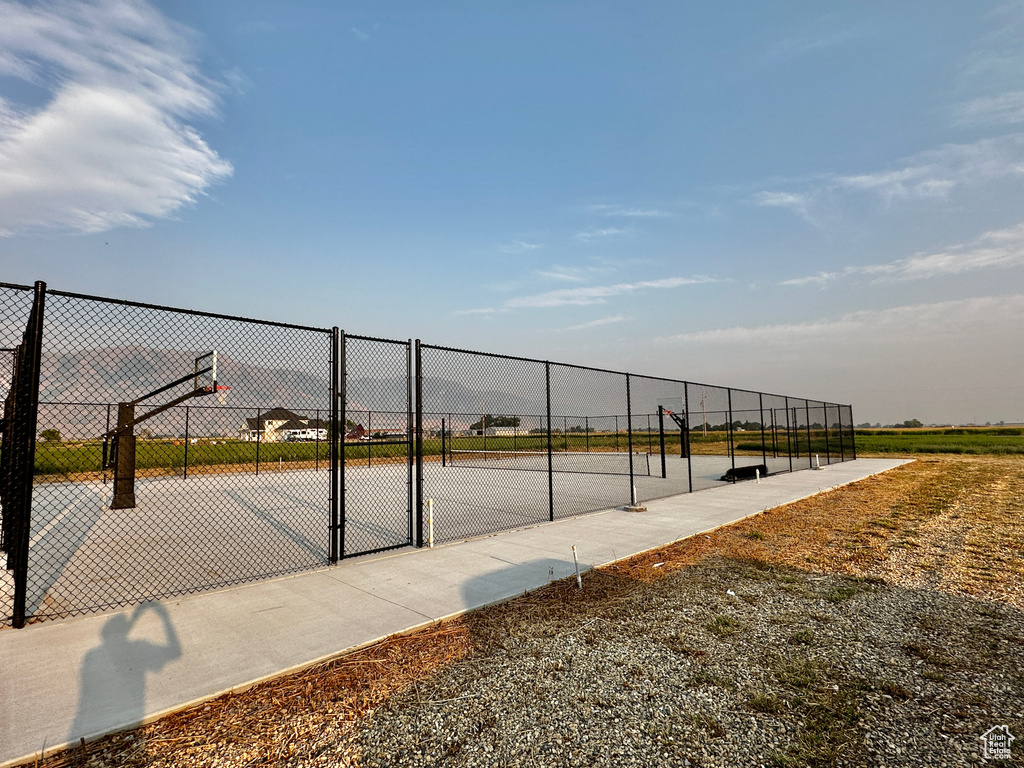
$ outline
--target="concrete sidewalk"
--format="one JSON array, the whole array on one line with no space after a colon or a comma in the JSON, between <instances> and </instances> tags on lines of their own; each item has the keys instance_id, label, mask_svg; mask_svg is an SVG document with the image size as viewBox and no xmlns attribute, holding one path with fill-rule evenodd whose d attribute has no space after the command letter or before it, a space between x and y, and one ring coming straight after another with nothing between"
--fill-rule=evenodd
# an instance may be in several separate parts
<instances>
[{"instance_id":1,"label":"concrete sidewalk","mask_svg":"<svg viewBox=\"0 0 1024 768\"><path fill-rule=\"evenodd\" d=\"M437 620L515 596L574 573L571 546L577 545L582 567L591 569L895 467L905 460L861 459L812 471L803 471L651 502L645 514L611 510L441 547L348 561L331 568L111 613L0 631L0 767L34 759L41 752L142 723L213 696L291 671Z\"/></svg>"}]
</instances>

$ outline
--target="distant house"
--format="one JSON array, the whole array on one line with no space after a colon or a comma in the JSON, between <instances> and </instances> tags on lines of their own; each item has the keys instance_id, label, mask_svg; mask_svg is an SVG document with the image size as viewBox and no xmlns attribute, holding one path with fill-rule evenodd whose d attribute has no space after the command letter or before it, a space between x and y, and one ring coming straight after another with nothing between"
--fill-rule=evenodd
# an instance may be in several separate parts
<instances>
[{"instance_id":1,"label":"distant house","mask_svg":"<svg viewBox=\"0 0 1024 768\"><path fill-rule=\"evenodd\" d=\"M491 436L513 436L519 433L516 427L487 427L485 431L486 435Z\"/></svg>"},{"instance_id":2,"label":"distant house","mask_svg":"<svg viewBox=\"0 0 1024 768\"><path fill-rule=\"evenodd\" d=\"M239 429L239 439L251 442L284 442L326 440L328 436L328 421L307 418L283 408L274 408L260 414L258 419L254 417L246 419Z\"/></svg>"}]
</instances>

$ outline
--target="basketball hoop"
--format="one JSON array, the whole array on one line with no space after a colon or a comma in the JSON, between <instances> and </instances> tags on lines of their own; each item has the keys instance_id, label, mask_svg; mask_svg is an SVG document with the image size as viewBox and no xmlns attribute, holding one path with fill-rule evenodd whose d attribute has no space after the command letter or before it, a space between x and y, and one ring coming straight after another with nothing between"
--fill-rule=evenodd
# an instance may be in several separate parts
<instances>
[{"instance_id":1,"label":"basketball hoop","mask_svg":"<svg viewBox=\"0 0 1024 768\"><path fill-rule=\"evenodd\" d=\"M226 404L231 388L230 386L225 386L217 385L214 390L214 394L218 402L222 406Z\"/></svg>"}]
</instances>

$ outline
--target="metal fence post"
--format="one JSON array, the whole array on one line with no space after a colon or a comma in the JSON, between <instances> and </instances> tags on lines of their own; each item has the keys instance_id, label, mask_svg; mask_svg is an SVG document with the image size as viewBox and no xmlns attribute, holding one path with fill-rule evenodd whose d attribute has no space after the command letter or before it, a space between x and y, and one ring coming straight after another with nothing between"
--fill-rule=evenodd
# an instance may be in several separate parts
<instances>
[{"instance_id":1,"label":"metal fence post","mask_svg":"<svg viewBox=\"0 0 1024 768\"><path fill-rule=\"evenodd\" d=\"M336 527L336 561L345 558L345 543L347 512L346 507L346 485L345 481L346 465L345 438L347 427L347 365L346 361L347 345L345 331L335 327L332 331L334 338L333 344L332 389L333 393L331 406L332 436L330 451L332 497L337 500L333 505L334 522Z\"/></svg>"},{"instance_id":2,"label":"metal fence post","mask_svg":"<svg viewBox=\"0 0 1024 768\"><path fill-rule=\"evenodd\" d=\"M446 423L445 418L442 417L441 422L441 447L442 467L447 466L446 451L446 438L445 434L446 430Z\"/></svg>"},{"instance_id":3,"label":"metal fence post","mask_svg":"<svg viewBox=\"0 0 1024 768\"><path fill-rule=\"evenodd\" d=\"M843 429L843 410L841 405L837 405L837 414L839 433L840 463L845 462L845 451Z\"/></svg>"},{"instance_id":4,"label":"metal fence post","mask_svg":"<svg viewBox=\"0 0 1024 768\"><path fill-rule=\"evenodd\" d=\"M789 471L793 472L793 455L792 428L790 422L790 409L788 396L785 396L786 428L786 434L787 450L789 465Z\"/></svg>"},{"instance_id":5,"label":"metal fence post","mask_svg":"<svg viewBox=\"0 0 1024 768\"><path fill-rule=\"evenodd\" d=\"M329 448L330 456L329 489L330 537L329 563L333 564L338 562L339 558L338 533L339 525L338 513L339 509L339 501L337 484L336 449L339 431L338 410L338 398L339 329L333 326L331 334L330 379L330 403L331 440ZM319 429L319 411L317 411L317 429Z\"/></svg>"},{"instance_id":6,"label":"metal fence post","mask_svg":"<svg viewBox=\"0 0 1024 768\"><path fill-rule=\"evenodd\" d=\"M407 453L408 515L408 540L411 545L413 537L413 525L414 505L416 496L414 482L417 475L415 463L418 454L413 435L413 379L414 375L413 364L413 341L409 338L407 346L407 404L406 423L408 436ZM417 405L416 414L421 409Z\"/></svg>"},{"instance_id":7,"label":"metal fence post","mask_svg":"<svg viewBox=\"0 0 1024 768\"><path fill-rule=\"evenodd\" d=\"M630 373L625 373L626 383L627 427L627 440L629 455L629 483L630 481L629 493L630 505L638 504L638 500L634 498L634 491L635 487L634 474L632 431L630 379Z\"/></svg>"},{"instance_id":8,"label":"metal fence post","mask_svg":"<svg viewBox=\"0 0 1024 768\"><path fill-rule=\"evenodd\" d=\"M415 462L416 488L415 498L416 514L416 547L423 547L423 452L422 429L423 403L423 378L421 342L418 338L415 342Z\"/></svg>"},{"instance_id":9,"label":"metal fence post","mask_svg":"<svg viewBox=\"0 0 1024 768\"><path fill-rule=\"evenodd\" d=\"M189 433L189 422L190 410L189 406L185 406L185 420L184 445L183 468L183 479L187 479Z\"/></svg>"},{"instance_id":10,"label":"metal fence post","mask_svg":"<svg viewBox=\"0 0 1024 768\"><path fill-rule=\"evenodd\" d=\"M814 464L813 462L812 451L811 425L810 416L809 401L805 400L806 433L808 442L807 445L807 455L809 468L813 468Z\"/></svg>"},{"instance_id":11,"label":"metal fence post","mask_svg":"<svg viewBox=\"0 0 1024 768\"><path fill-rule=\"evenodd\" d=\"M664 409L662 405L658 405L659 438L661 463L661 475L663 479L667 478L666 454L665 443L664 420Z\"/></svg>"},{"instance_id":12,"label":"metal fence post","mask_svg":"<svg viewBox=\"0 0 1024 768\"><path fill-rule=\"evenodd\" d=\"M14 583L12 622L14 628L23 628L26 622L28 567L31 530L31 515L40 377L46 286L45 282L37 281L34 287L34 302L24 337L18 368L18 391L14 394L24 407L19 419L23 440L11 447L22 456L21 476L10 478L19 497L16 501L19 524L15 530L15 540L11 548ZM12 436L4 434L4 451L9 450ZM10 510L5 509L5 514L10 514Z\"/></svg>"},{"instance_id":13,"label":"metal fence post","mask_svg":"<svg viewBox=\"0 0 1024 768\"><path fill-rule=\"evenodd\" d=\"M103 448L102 465L103 475L103 482L105 486L107 482L107 473L108 455L107 453L108 439L104 437ZM106 404L106 421L105 434L109 434L110 430L111 410L111 404ZM12 383L13 381L13 373L12 375Z\"/></svg>"},{"instance_id":14,"label":"metal fence post","mask_svg":"<svg viewBox=\"0 0 1024 768\"><path fill-rule=\"evenodd\" d=\"M727 388L728 412L728 444L732 468L735 469L735 455L733 433L733 418L732 405L731 388ZM735 483L735 473L732 473L733 481Z\"/></svg>"},{"instance_id":15,"label":"metal fence post","mask_svg":"<svg viewBox=\"0 0 1024 768\"><path fill-rule=\"evenodd\" d=\"M763 398L763 394L759 392L759 419L761 432L762 462L767 470L765 434L764 417Z\"/></svg>"},{"instance_id":16,"label":"metal fence post","mask_svg":"<svg viewBox=\"0 0 1024 768\"><path fill-rule=\"evenodd\" d=\"M823 417L823 424L825 439L826 463L830 465L831 463L831 456L829 436L829 423L828 406L826 403L822 403Z\"/></svg>"},{"instance_id":17,"label":"metal fence post","mask_svg":"<svg viewBox=\"0 0 1024 768\"><path fill-rule=\"evenodd\" d=\"M548 475L549 517L550 522L554 520L553 464L552 449L551 416L551 396L550 373L550 362L546 360L545 365L546 395L546 422L547 444Z\"/></svg>"},{"instance_id":18,"label":"metal fence post","mask_svg":"<svg viewBox=\"0 0 1024 768\"><path fill-rule=\"evenodd\" d=\"M852 404L847 406L849 410L851 437L852 460L856 460L857 456L856 449L856 440L854 419L852 413Z\"/></svg>"},{"instance_id":19,"label":"metal fence post","mask_svg":"<svg viewBox=\"0 0 1024 768\"><path fill-rule=\"evenodd\" d=\"M262 431L260 427L261 421L261 409L257 408L256 423L256 430L257 434L255 460L255 473L257 477L259 474L260 451L261 441L261 433Z\"/></svg>"},{"instance_id":20,"label":"metal fence post","mask_svg":"<svg viewBox=\"0 0 1024 768\"><path fill-rule=\"evenodd\" d=\"M683 425L680 428L681 455L684 451L687 460L688 488L689 492L693 492L692 468L691 451L689 443L690 433L688 383L684 381L684 412Z\"/></svg>"}]
</instances>

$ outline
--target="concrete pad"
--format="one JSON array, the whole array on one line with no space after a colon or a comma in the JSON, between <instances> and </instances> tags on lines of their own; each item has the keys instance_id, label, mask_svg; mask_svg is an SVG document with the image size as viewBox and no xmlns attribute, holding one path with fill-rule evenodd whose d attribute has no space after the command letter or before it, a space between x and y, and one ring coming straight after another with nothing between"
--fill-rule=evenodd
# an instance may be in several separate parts
<instances>
[{"instance_id":1,"label":"concrete pad","mask_svg":"<svg viewBox=\"0 0 1024 768\"><path fill-rule=\"evenodd\" d=\"M333 568L91 616L0 632L0 767L34 760L41 752L136 725L213 696L283 674L442 618L512 597L574 573L571 546L577 545L581 569L602 565L903 464L903 460L862 459L816 471L803 471L647 502L648 512L632 513L614 509L439 547L347 561Z\"/></svg>"}]
</instances>

